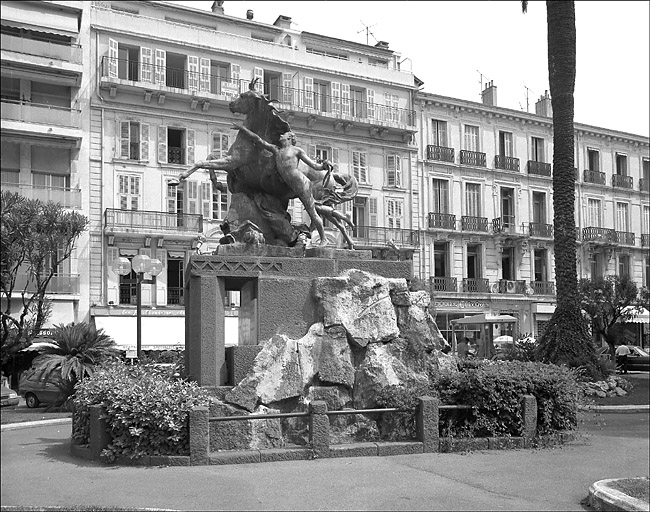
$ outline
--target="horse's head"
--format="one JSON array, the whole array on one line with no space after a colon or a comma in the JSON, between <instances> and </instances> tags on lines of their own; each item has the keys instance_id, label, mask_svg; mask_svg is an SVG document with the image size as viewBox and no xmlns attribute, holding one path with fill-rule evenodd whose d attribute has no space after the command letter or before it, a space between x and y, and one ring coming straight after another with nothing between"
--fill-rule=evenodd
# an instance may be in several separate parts
<instances>
[{"instance_id":1,"label":"horse's head","mask_svg":"<svg viewBox=\"0 0 650 512\"><path fill-rule=\"evenodd\" d=\"M266 97L255 89L255 85L258 79L256 78L250 82L248 91L241 93L238 98L230 102L229 106L231 113L239 113L247 115L255 111L256 110L261 112L274 110L275 108Z\"/></svg>"}]
</instances>

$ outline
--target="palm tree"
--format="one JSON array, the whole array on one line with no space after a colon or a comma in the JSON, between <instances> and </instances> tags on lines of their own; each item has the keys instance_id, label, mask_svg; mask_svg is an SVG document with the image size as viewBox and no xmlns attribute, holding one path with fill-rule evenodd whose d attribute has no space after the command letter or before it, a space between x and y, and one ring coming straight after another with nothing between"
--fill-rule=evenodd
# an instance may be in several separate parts
<instances>
[{"instance_id":1,"label":"palm tree","mask_svg":"<svg viewBox=\"0 0 650 512\"><path fill-rule=\"evenodd\" d=\"M553 193L554 215L554 239L557 297L557 306L540 341L539 353L544 361L559 364L567 364L572 367L585 366L591 371L595 371L596 361L595 350L591 342L586 321L581 313L578 286L576 256L574 141L574 97L576 66L576 34L574 1L558 0L548 0L546 4L547 12L548 67L553 117ZM522 0L522 10L527 12L527 2Z\"/></svg>"},{"instance_id":2,"label":"palm tree","mask_svg":"<svg viewBox=\"0 0 650 512\"><path fill-rule=\"evenodd\" d=\"M66 401L74 392L74 387L77 382L92 375L98 365L120 354L114 341L111 337L104 333L103 329L96 329L93 325L86 323L71 323L67 325L61 324L54 327L51 345L42 347L39 354L32 363L38 376L49 379L59 387L64 398L58 405Z\"/></svg>"}]
</instances>

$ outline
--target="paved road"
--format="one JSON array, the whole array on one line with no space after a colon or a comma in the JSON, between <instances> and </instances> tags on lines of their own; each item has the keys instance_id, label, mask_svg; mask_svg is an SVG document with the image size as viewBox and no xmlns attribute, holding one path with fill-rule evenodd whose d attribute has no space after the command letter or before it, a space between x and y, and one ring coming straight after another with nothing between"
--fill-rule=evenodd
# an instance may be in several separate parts
<instances>
[{"instance_id":1,"label":"paved road","mask_svg":"<svg viewBox=\"0 0 650 512\"><path fill-rule=\"evenodd\" d=\"M585 414L584 437L557 449L474 452L469 454L431 454L283 462L261 464L195 467L115 467L76 459L69 455L69 425L39 427L3 432L1 438L1 505L50 506L93 505L107 507L144 507L180 510L584 510L581 502L588 494L589 485L600 479L647 476L650 451L648 414Z\"/></svg>"}]
</instances>

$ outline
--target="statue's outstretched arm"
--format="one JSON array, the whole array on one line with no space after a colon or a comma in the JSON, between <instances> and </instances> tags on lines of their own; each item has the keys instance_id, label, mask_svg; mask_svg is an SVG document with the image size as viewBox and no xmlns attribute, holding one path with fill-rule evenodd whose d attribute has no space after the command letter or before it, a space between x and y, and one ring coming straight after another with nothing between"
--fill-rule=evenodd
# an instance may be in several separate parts
<instances>
[{"instance_id":1,"label":"statue's outstretched arm","mask_svg":"<svg viewBox=\"0 0 650 512\"><path fill-rule=\"evenodd\" d=\"M257 134L246 127L242 125L236 124L238 123L233 123L233 127L238 130L242 132L252 139L254 143L259 145L272 152L277 151L277 148L273 145L265 141Z\"/></svg>"}]
</instances>

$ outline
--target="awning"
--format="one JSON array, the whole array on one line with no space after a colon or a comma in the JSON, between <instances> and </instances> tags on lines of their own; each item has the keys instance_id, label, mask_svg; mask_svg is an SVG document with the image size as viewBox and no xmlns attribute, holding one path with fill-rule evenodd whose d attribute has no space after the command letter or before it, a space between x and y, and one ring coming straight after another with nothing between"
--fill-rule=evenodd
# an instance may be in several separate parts
<instances>
[{"instance_id":1,"label":"awning","mask_svg":"<svg viewBox=\"0 0 650 512\"><path fill-rule=\"evenodd\" d=\"M52 11L48 9L46 3L39 2L40 5L33 5L28 2L21 2L19 7L9 2L3 2L2 9L2 23L7 25L45 33L49 33L72 37L76 37L79 33L78 18L80 13L71 12L62 10Z\"/></svg>"},{"instance_id":2,"label":"awning","mask_svg":"<svg viewBox=\"0 0 650 512\"><path fill-rule=\"evenodd\" d=\"M480 314L477 315L469 316L464 318L451 320L450 323L455 324L478 324L501 323L514 323L518 321L515 317L508 315L500 315Z\"/></svg>"},{"instance_id":3,"label":"awning","mask_svg":"<svg viewBox=\"0 0 650 512\"><path fill-rule=\"evenodd\" d=\"M621 320L622 323L633 323L646 324L650 323L650 312L645 308L641 308L637 310L634 306L628 306L621 311L625 314L631 313L634 315L632 318L625 320Z\"/></svg>"},{"instance_id":4,"label":"awning","mask_svg":"<svg viewBox=\"0 0 650 512\"><path fill-rule=\"evenodd\" d=\"M185 317L160 317L144 316L142 320L141 330L142 334L142 350L183 350L185 345ZM137 343L137 319L133 316L94 316L96 328L100 328L114 340L120 350L135 350Z\"/></svg>"}]
</instances>

